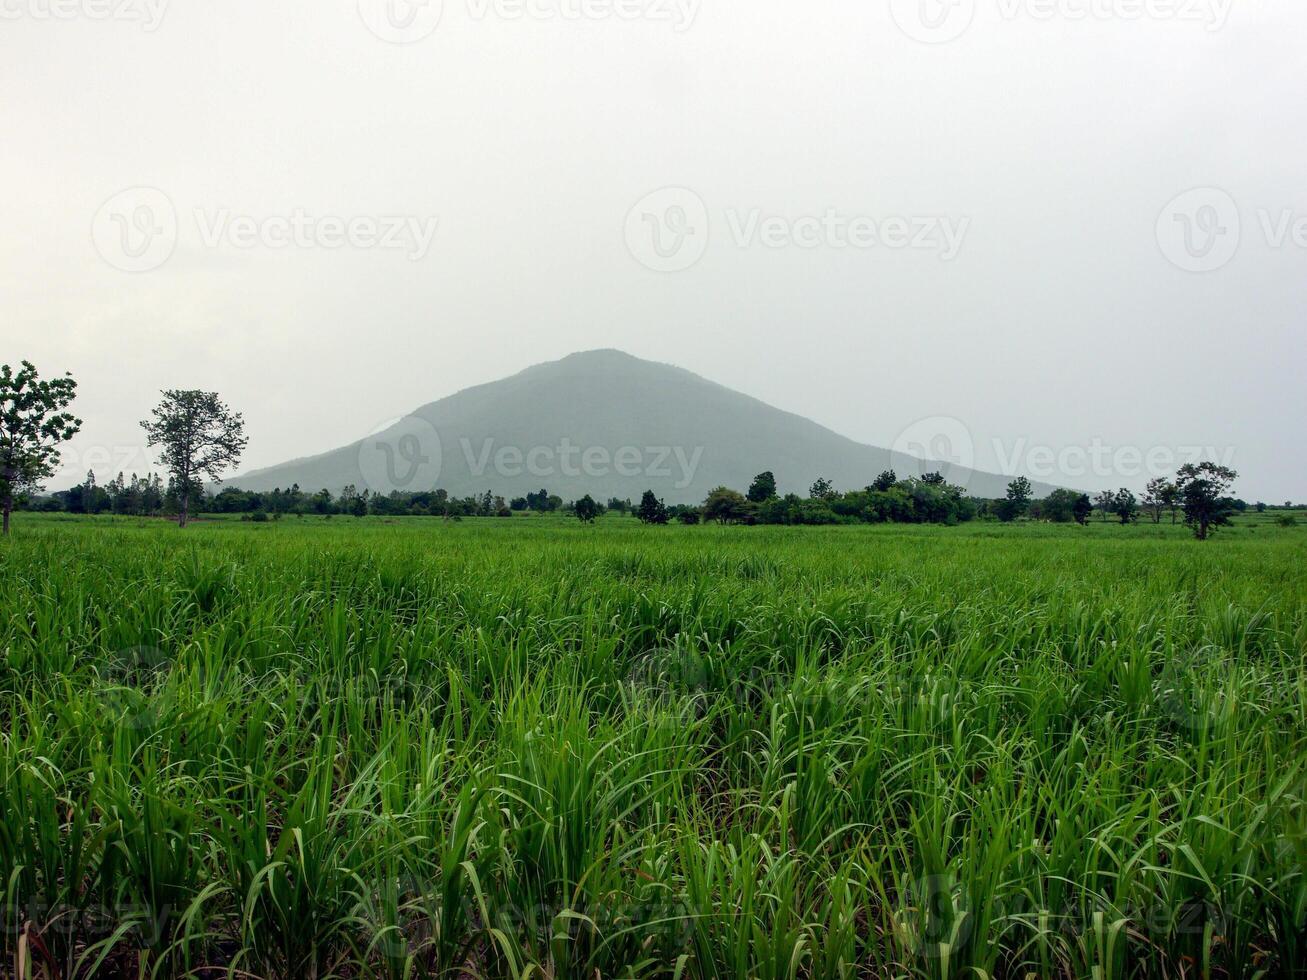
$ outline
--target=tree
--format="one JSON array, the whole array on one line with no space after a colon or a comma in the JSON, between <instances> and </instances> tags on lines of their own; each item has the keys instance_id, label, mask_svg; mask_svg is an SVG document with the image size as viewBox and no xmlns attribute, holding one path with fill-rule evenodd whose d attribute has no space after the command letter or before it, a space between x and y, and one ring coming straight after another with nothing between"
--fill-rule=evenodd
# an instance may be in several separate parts
<instances>
[{"instance_id":1,"label":"tree","mask_svg":"<svg viewBox=\"0 0 1307 980\"><path fill-rule=\"evenodd\" d=\"M80 430L81 420L64 411L74 398L77 385L70 374L47 381L41 380L35 366L24 360L16 374L8 364L0 366L0 509L3 513L3 534L9 534L10 516L18 497L40 490L44 480L52 476L59 461L58 445L68 440Z\"/></svg>"},{"instance_id":2,"label":"tree","mask_svg":"<svg viewBox=\"0 0 1307 980\"><path fill-rule=\"evenodd\" d=\"M704 520L715 520L722 524L745 520L750 516L750 506L746 498L734 490L721 486L712 490L704 502L703 515Z\"/></svg>"},{"instance_id":3,"label":"tree","mask_svg":"<svg viewBox=\"0 0 1307 980\"><path fill-rule=\"evenodd\" d=\"M1167 506L1166 502L1167 490L1171 485L1166 479L1158 477L1148 482L1141 502L1151 516L1155 524L1160 523L1163 509Z\"/></svg>"},{"instance_id":4,"label":"tree","mask_svg":"<svg viewBox=\"0 0 1307 980\"><path fill-rule=\"evenodd\" d=\"M1229 517L1235 510L1234 501L1226 494L1239 474L1232 469L1205 460L1196 465L1188 464L1181 467L1177 475L1176 486L1186 525L1190 527L1198 540L1206 540L1215 528L1230 525Z\"/></svg>"},{"instance_id":5,"label":"tree","mask_svg":"<svg viewBox=\"0 0 1307 980\"><path fill-rule=\"evenodd\" d=\"M1088 498L1077 492L1069 489L1059 488L1051 492L1048 497L1038 503L1039 515L1042 519L1057 523L1063 523L1080 522L1077 516L1077 506L1082 499L1088 504Z\"/></svg>"},{"instance_id":6,"label":"tree","mask_svg":"<svg viewBox=\"0 0 1307 980\"><path fill-rule=\"evenodd\" d=\"M598 508L596 503L591 496L587 494L575 502L574 508L576 517L584 523L593 523L598 515Z\"/></svg>"},{"instance_id":7,"label":"tree","mask_svg":"<svg viewBox=\"0 0 1307 980\"><path fill-rule=\"evenodd\" d=\"M1103 521L1106 521L1114 506L1116 495L1113 491L1105 490L1095 495L1093 503L1099 511Z\"/></svg>"},{"instance_id":8,"label":"tree","mask_svg":"<svg viewBox=\"0 0 1307 980\"><path fill-rule=\"evenodd\" d=\"M899 481L894 470L890 469L882 472L873 482L870 487L871 490L877 492L887 492Z\"/></svg>"},{"instance_id":9,"label":"tree","mask_svg":"<svg viewBox=\"0 0 1307 980\"><path fill-rule=\"evenodd\" d=\"M754 503L762 503L777 496L777 487L774 475L771 471L764 471L756 476L747 493L747 499Z\"/></svg>"},{"instance_id":10,"label":"tree","mask_svg":"<svg viewBox=\"0 0 1307 980\"><path fill-rule=\"evenodd\" d=\"M1180 496L1179 489L1175 482L1167 482L1161 492L1161 500L1163 505L1170 511L1171 521L1173 525L1177 523L1177 515L1180 505Z\"/></svg>"},{"instance_id":11,"label":"tree","mask_svg":"<svg viewBox=\"0 0 1307 980\"><path fill-rule=\"evenodd\" d=\"M823 477L819 477L811 486L809 490L809 494L811 498L821 500L828 500L834 498L836 495L831 481Z\"/></svg>"},{"instance_id":12,"label":"tree","mask_svg":"<svg viewBox=\"0 0 1307 980\"><path fill-rule=\"evenodd\" d=\"M937 486L944 485L946 481L942 473L938 471L924 473L920 478L920 482L929 485Z\"/></svg>"},{"instance_id":13,"label":"tree","mask_svg":"<svg viewBox=\"0 0 1307 980\"><path fill-rule=\"evenodd\" d=\"M1033 491L1030 481L1025 477L1018 477L1009 483L1005 499L998 502L997 513L1000 519L1005 522L1010 522L1024 515L1028 512Z\"/></svg>"},{"instance_id":14,"label":"tree","mask_svg":"<svg viewBox=\"0 0 1307 980\"><path fill-rule=\"evenodd\" d=\"M1093 505L1088 495L1083 493L1078 495L1077 499L1073 506L1073 515L1077 523L1083 526L1087 525L1093 509Z\"/></svg>"},{"instance_id":15,"label":"tree","mask_svg":"<svg viewBox=\"0 0 1307 980\"><path fill-rule=\"evenodd\" d=\"M1112 511L1119 519L1121 524L1126 525L1137 520L1139 508L1137 500L1134 494L1126 488L1121 488L1114 496Z\"/></svg>"},{"instance_id":16,"label":"tree","mask_svg":"<svg viewBox=\"0 0 1307 980\"><path fill-rule=\"evenodd\" d=\"M202 476L220 482L223 471L238 464L247 443L242 416L229 410L216 393L193 390L164 390L162 402L153 410L154 419L141 422L151 446L161 446L160 460L173 476L179 496L178 524L184 528L188 523L190 498L202 489Z\"/></svg>"},{"instance_id":17,"label":"tree","mask_svg":"<svg viewBox=\"0 0 1307 980\"><path fill-rule=\"evenodd\" d=\"M659 500L652 490L646 490L642 497L641 503L637 511L637 516L641 522L648 524L663 525L668 523L669 517L668 511L663 501Z\"/></svg>"}]
</instances>

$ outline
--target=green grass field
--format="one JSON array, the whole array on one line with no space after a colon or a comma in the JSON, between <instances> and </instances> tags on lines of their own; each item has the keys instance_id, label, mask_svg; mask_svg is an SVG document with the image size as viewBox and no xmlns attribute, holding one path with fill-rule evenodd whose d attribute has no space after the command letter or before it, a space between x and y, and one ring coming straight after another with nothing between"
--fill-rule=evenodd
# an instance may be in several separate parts
<instances>
[{"instance_id":1,"label":"green grass field","mask_svg":"<svg viewBox=\"0 0 1307 980\"><path fill-rule=\"evenodd\" d=\"M0 878L7 908L2 974L41 977L970 977L1303 977L1307 955L1307 527L1283 528L1256 514L1202 545L1170 525L793 528L646 527L610 516L592 528L560 520L200 522L183 532L165 522L20 515L0 554L3 731L0 735Z\"/></svg>"}]
</instances>

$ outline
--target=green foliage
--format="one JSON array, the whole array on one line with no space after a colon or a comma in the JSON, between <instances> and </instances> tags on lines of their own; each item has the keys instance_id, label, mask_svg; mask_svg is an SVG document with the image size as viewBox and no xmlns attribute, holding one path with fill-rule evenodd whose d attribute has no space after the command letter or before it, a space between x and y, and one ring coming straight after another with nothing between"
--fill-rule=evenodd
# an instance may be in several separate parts
<instances>
[{"instance_id":1,"label":"green foliage","mask_svg":"<svg viewBox=\"0 0 1307 980\"><path fill-rule=\"evenodd\" d=\"M770 471L766 471L755 477L746 495L748 500L753 503L760 504L777 496L777 486L774 474Z\"/></svg>"},{"instance_id":2,"label":"green foliage","mask_svg":"<svg viewBox=\"0 0 1307 980\"><path fill-rule=\"evenodd\" d=\"M725 487L718 487L711 492L706 499L702 509L703 519L710 521L715 521L722 524L752 521L753 511L747 499L737 492Z\"/></svg>"},{"instance_id":3,"label":"green foliage","mask_svg":"<svg viewBox=\"0 0 1307 980\"><path fill-rule=\"evenodd\" d=\"M216 393L196 390L164 390L162 402L152 411L153 418L140 423L147 435L148 445L159 447L159 461L170 473L180 500L179 524L184 527L188 521L191 500L202 495L204 478L218 481L227 469L237 466L249 439L244 434L243 416L229 409Z\"/></svg>"},{"instance_id":4,"label":"green foliage","mask_svg":"<svg viewBox=\"0 0 1307 980\"><path fill-rule=\"evenodd\" d=\"M1238 475L1234 470L1211 462L1204 462L1197 464L1185 464L1179 471L1176 482L1177 494L1184 512L1185 522L1192 530L1197 540L1206 540L1216 528L1230 525L1229 519L1237 510L1236 502L1228 496L1228 492Z\"/></svg>"},{"instance_id":5,"label":"green foliage","mask_svg":"<svg viewBox=\"0 0 1307 980\"><path fill-rule=\"evenodd\" d=\"M825 500L833 498L836 494L831 481L823 477L819 477L811 486L809 490L809 496L814 499Z\"/></svg>"},{"instance_id":6,"label":"green foliage","mask_svg":"<svg viewBox=\"0 0 1307 980\"><path fill-rule=\"evenodd\" d=\"M596 519L599 512L597 504L588 493L574 503L574 512L577 519L584 523L593 523Z\"/></svg>"},{"instance_id":7,"label":"green foliage","mask_svg":"<svg viewBox=\"0 0 1307 980\"><path fill-rule=\"evenodd\" d=\"M33 364L23 360L17 373L8 364L0 365L0 509L3 513L3 533L8 534L11 514L19 497L40 489L43 481L51 476L60 458L57 446L79 432L81 420L64 411L75 396L77 384L71 375L43 381Z\"/></svg>"},{"instance_id":8,"label":"green foliage","mask_svg":"<svg viewBox=\"0 0 1307 980\"><path fill-rule=\"evenodd\" d=\"M1032 493L1032 485L1026 477L1018 477L1009 483L1005 497L995 503L995 515L1003 522L1011 522L1026 515L1030 509Z\"/></svg>"},{"instance_id":9,"label":"green foliage","mask_svg":"<svg viewBox=\"0 0 1307 980\"><path fill-rule=\"evenodd\" d=\"M1177 490L1175 485L1164 478L1159 477L1151 480L1147 483L1142 500L1142 505L1151 517L1154 523L1160 523L1163 510L1175 507Z\"/></svg>"},{"instance_id":10,"label":"green foliage","mask_svg":"<svg viewBox=\"0 0 1307 980\"><path fill-rule=\"evenodd\" d=\"M646 490L642 497L641 503L637 511L637 516L642 523L660 525L667 524L669 519L669 512L663 501L657 498L652 490Z\"/></svg>"},{"instance_id":11,"label":"green foliage","mask_svg":"<svg viewBox=\"0 0 1307 980\"><path fill-rule=\"evenodd\" d=\"M1135 522L1138 518L1139 509L1138 502L1134 494L1128 488L1122 488L1117 491L1112 504L1112 511L1118 518L1121 524L1129 524Z\"/></svg>"},{"instance_id":12,"label":"green foliage","mask_svg":"<svg viewBox=\"0 0 1307 980\"><path fill-rule=\"evenodd\" d=\"M201 522L183 537L162 523L30 515L0 555L0 694L0 878L6 889L2 958L8 971L23 944L32 976L486 977L849 978L1292 976L1307 959L1307 717L1303 716L1307 580L1299 532L1266 525L1208 548L1156 529L974 523L962 527L674 528L650 536L630 521L366 521Z\"/></svg>"},{"instance_id":13,"label":"green foliage","mask_svg":"<svg viewBox=\"0 0 1307 980\"><path fill-rule=\"evenodd\" d=\"M1092 503L1087 495L1072 490L1059 488L1050 493L1048 497L1032 504L1032 515L1044 520L1056 523L1072 523L1085 524L1092 512Z\"/></svg>"}]
</instances>

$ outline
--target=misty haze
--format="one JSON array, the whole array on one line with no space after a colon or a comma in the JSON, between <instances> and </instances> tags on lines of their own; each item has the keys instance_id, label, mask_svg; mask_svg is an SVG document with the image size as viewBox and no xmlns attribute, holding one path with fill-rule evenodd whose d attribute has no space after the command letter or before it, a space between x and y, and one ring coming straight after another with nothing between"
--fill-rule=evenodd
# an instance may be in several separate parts
<instances>
[{"instance_id":1,"label":"misty haze","mask_svg":"<svg viewBox=\"0 0 1307 980\"><path fill-rule=\"evenodd\" d=\"M1307 959L1307 454L1303 454L1307 291L1307 7L1231 0L735 0L226 0L0 0L4 221L0 229L0 605L1 974L25 980L299 978L1145 980L1301 977Z\"/></svg>"}]
</instances>

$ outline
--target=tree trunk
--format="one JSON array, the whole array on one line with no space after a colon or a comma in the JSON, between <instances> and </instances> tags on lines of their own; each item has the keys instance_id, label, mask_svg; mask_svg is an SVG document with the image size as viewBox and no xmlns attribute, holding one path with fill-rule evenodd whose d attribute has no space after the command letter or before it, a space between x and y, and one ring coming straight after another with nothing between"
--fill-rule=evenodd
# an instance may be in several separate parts
<instances>
[{"instance_id":1,"label":"tree trunk","mask_svg":"<svg viewBox=\"0 0 1307 980\"><path fill-rule=\"evenodd\" d=\"M6 498L3 503L3 535L6 536L9 534L10 526L10 518L12 507L12 498Z\"/></svg>"},{"instance_id":2,"label":"tree trunk","mask_svg":"<svg viewBox=\"0 0 1307 980\"><path fill-rule=\"evenodd\" d=\"M179 512L179 528L185 528L188 523L188 516L189 494L184 492L181 498Z\"/></svg>"}]
</instances>

